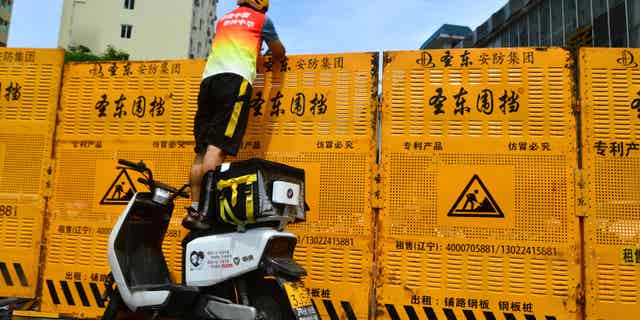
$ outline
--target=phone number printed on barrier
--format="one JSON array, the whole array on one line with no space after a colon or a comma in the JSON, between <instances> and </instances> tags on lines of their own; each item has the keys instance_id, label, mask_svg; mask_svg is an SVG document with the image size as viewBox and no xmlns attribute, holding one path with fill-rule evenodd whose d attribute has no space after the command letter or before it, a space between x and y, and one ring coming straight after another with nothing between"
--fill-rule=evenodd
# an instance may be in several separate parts
<instances>
[{"instance_id":1,"label":"phone number printed on barrier","mask_svg":"<svg viewBox=\"0 0 640 320\"><path fill-rule=\"evenodd\" d=\"M15 205L0 205L0 218L7 217L17 217L18 213L18 207Z\"/></svg>"},{"instance_id":2,"label":"phone number printed on barrier","mask_svg":"<svg viewBox=\"0 0 640 320\"><path fill-rule=\"evenodd\" d=\"M496 254L511 255L547 256L559 256L560 254L555 247L524 246L514 245L503 245L481 244L467 244L451 243L446 245L446 250L449 252L474 253Z\"/></svg>"},{"instance_id":3,"label":"phone number printed on barrier","mask_svg":"<svg viewBox=\"0 0 640 320\"><path fill-rule=\"evenodd\" d=\"M66 226L62 225L58 227L60 233L66 233L87 234L91 234L93 230L89 227L84 226ZM183 235L181 230L173 229L168 229L165 235L166 238L179 238ZM108 235L112 233L112 228L101 227L96 229L96 234L104 235Z\"/></svg>"},{"instance_id":4,"label":"phone number printed on barrier","mask_svg":"<svg viewBox=\"0 0 640 320\"><path fill-rule=\"evenodd\" d=\"M302 238L301 244L311 245L324 246L354 246L354 239L346 237L334 237L312 236L306 236Z\"/></svg>"}]
</instances>

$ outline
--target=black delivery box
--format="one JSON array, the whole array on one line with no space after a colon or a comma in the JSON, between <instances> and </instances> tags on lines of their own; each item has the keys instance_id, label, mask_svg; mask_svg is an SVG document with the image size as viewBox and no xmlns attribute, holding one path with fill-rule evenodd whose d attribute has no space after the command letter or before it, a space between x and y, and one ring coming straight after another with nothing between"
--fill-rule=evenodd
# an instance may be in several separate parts
<instances>
[{"instance_id":1,"label":"black delivery box","mask_svg":"<svg viewBox=\"0 0 640 320\"><path fill-rule=\"evenodd\" d=\"M307 207L305 201L305 174L304 170L278 163L256 158L246 160L226 163L217 168L215 175L215 183L211 187L215 188L214 210L213 215L218 223L242 226L269 221L284 220L288 218L298 221L305 221ZM275 188L277 201L274 201L274 190Z\"/></svg>"}]
</instances>

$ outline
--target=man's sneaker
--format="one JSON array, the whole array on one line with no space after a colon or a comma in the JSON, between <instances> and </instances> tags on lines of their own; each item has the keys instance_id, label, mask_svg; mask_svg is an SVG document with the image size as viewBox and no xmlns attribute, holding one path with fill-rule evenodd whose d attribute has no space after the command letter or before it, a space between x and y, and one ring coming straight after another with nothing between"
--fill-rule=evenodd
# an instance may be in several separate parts
<instances>
[{"instance_id":1,"label":"man's sneaker","mask_svg":"<svg viewBox=\"0 0 640 320\"><path fill-rule=\"evenodd\" d=\"M186 207L187 215L183 219L182 226L190 230L207 230L211 229L211 225L205 222L205 217L199 214L198 211L191 207Z\"/></svg>"}]
</instances>

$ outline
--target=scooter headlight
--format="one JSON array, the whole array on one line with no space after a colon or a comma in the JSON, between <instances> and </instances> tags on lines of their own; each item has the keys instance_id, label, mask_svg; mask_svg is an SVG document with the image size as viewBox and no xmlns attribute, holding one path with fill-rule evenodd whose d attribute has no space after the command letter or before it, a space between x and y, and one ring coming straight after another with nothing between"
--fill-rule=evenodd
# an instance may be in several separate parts
<instances>
[{"instance_id":1,"label":"scooter headlight","mask_svg":"<svg viewBox=\"0 0 640 320\"><path fill-rule=\"evenodd\" d=\"M160 188L155 188L153 196L153 202L160 204L165 205L168 203L170 196L170 192L167 190Z\"/></svg>"}]
</instances>

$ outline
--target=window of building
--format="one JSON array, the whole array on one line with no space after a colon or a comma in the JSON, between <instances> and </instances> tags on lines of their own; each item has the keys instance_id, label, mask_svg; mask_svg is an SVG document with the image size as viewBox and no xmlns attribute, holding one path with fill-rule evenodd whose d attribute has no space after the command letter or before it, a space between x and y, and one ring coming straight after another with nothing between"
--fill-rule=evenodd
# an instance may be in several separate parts
<instances>
[{"instance_id":1,"label":"window of building","mask_svg":"<svg viewBox=\"0 0 640 320\"><path fill-rule=\"evenodd\" d=\"M552 46L564 46L564 37L563 8L563 1L553 0L555 1L551 1L551 33L552 41L551 39Z\"/></svg>"},{"instance_id":2,"label":"window of building","mask_svg":"<svg viewBox=\"0 0 640 320\"><path fill-rule=\"evenodd\" d=\"M623 0L609 0L610 10L609 14L610 16L609 23L610 21L610 31L611 47L628 47L627 38L627 19L625 1Z\"/></svg>"},{"instance_id":3,"label":"window of building","mask_svg":"<svg viewBox=\"0 0 640 320\"><path fill-rule=\"evenodd\" d=\"M601 47L610 47L609 31L609 20L608 11L607 0L592 0L593 10L593 41L594 46Z\"/></svg>"},{"instance_id":4,"label":"window of building","mask_svg":"<svg viewBox=\"0 0 640 320\"><path fill-rule=\"evenodd\" d=\"M9 22L4 20L5 19L0 18L0 32L7 33L8 33L9 26Z\"/></svg>"},{"instance_id":5,"label":"window of building","mask_svg":"<svg viewBox=\"0 0 640 320\"><path fill-rule=\"evenodd\" d=\"M577 17L576 0L564 0L564 12L565 38L567 41L574 35L577 28Z\"/></svg>"},{"instance_id":6,"label":"window of building","mask_svg":"<svg viewBox=\"0 0 640 320\"><path fill-rule=\"evenodd\" d=\"M518 25L517 23L512 23L508 29L510 41L510 47L516 47L520 46L519 42Z\"/></svg>"},{"instance_id":7,"label":"window of building","mask_svg":"<svg viewBox=\"0 0 640 320\"><path fill-rule=\"evenodd\" d=\"M204 23L203 19L200 19L200 25L199 30L202 30L203 29L203 25Z\"/></svg>"},{"instance_id":8,"label":"window of building","mask_svg":"<svg viewBox=\"0 0 640 320\"><path fill-rule=\"evenodd\" d=\"M503 48L508 48L509 46L509 34L506 32L502 32L502 34L500 34L501 43L500 47Z\"/></svg>"},{"instance_id":9,"label":"window of building","mask_svg":"<svg viewBox=\"0 0 640 320\"><path fill-rule=\"evenodd\" d=\"M528 21L527 17L523 17L518 24L519 40L519 46L524 47L528 47L529 45L529 36Z\"/></svg>"},{"instance_id":10,"label":"window of building","mask_svg":"<svg viewBox=\"0 0 640 320\"><path fill-rule=\"evenodd\" d=\"M199 7L200 5L200 1L198 0L194 0L194 6Z\"/></svg>"},{"instance_id":11,"label":"window of building","mask_svg":"<svg viewBox=\"0 0 640 320\"><path fill-rule=\"evenodd\" d=\"M540 6L531 10L528 17L529 31L529 46L536 47L540 45L540 22L539 24L540 16Z\"/></svg>"},{"instance_id":12,"label":"window of building","mask_svg":"<svg viewBox=\"0 0 640 320\"><path fill-rule=\"evenodd\" d=\"M135 0L125 0L124 3L124 8L126 9L133 10L135 7Z\"/></svg>"},{"instance_id":13,"label":"window of building","mask_svg":"<svg viewBox=\"0 0 640 320\"><path fill-rule=\"evenodd\" d=\"M131 39L132 30L133 26L131 25L124 24L122 25L121 26L121 38Z\"/></svg>"},{"instance_id":14,"label":"window of building","mask_svg":"<svg viewBox=\"0 0 640 320\"><path fill-rule=\"evenodd\" d=\"M540 46L551 46L551 23L550 4L550 0L545 0L541 7L540 14L540 23L541 41Z\"/></svg>"},{"instance_id":15,"label":"window of building","mask_svg":"<svg viewBox=\"0 0 640 320\"><path fill-rule=\"evenodd\" d=\"M202 50L202 46L201 42L198 42L197 45L197 55L200 55Z\"/></svg>"},{"instance_id":16,"label":"window of building","mask_svg":"<svg viewBox=\"0 0 640 320\"><path fill-rule=\"evenodd\" d=\"M628 13L627 15L629 19L629 27L630 47L640 47L640 1L628 1Z\"/></svg>"},{"instance_id":17,"label":"window of building","mask_svg":"<svg viewBox=\"0 0 640 320\"><path fill-rule=\"evenodd\" d=\"M591 0L577 0L578 8L577 6L578 16L578 27L582 27L591 25L592 23L591 10Z\"/></svg>"}]
</instances>

